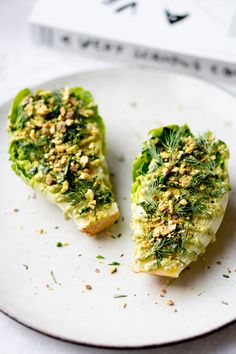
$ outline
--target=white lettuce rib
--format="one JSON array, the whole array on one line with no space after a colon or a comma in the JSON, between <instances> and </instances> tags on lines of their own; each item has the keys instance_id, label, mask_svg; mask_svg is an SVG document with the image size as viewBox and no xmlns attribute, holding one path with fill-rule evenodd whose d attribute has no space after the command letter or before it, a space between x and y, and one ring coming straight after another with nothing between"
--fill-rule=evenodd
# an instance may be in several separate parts
<instances>
[{"instance_id":1,"label":"white lettuce rib","mask_svg":"<svg viewBox=\"0 0 236 354\"><path fill-rule=\"evenodd\" d=\"M179 259L183 262L175 264L175 261L169 261L169 265L162 266L155 270L150 270L150 267L155 264L156 260L146 261L142 261L138 258L142 256L142 251L136 243L135 253L135 257L136 261L132 266L132 270L135 272L139 272L162 276L177 278L183 269L185 269L194 259L190 256L183 256ZM201 250L197 247L192 247L189 251L193 251L197 256L201 254L206 248L210 242L214 241L215 236L224 216L228 201L229 193L226 193L223 198L218 201L222 211L221 215L211 218L213 219L198 218L198 225L203 227L209 232L204 232L200 235L196 232L196 236L201 243L202 247ZM133 237L134 239L143 233L141 221L140 223L139 219L143 212L141 207L134 203L132 204L133 220L132 224L133 230Z\"/></svg>"}]
</instances>

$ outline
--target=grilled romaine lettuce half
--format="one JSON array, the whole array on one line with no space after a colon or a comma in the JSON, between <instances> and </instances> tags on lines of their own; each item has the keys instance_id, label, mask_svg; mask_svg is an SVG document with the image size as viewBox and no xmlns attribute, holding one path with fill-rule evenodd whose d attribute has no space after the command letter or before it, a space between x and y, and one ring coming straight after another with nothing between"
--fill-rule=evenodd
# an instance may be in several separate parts
<instances>
[{"instance_id":1,"label":"grilled romaine lettuce half","mask_svg":"<svg viewBox=\"0 0 236 354\"><path fill-rule=\"evenodd\" d=\"M132 219L131 226L133 230L133 239L135 243L135 257L133 268L134 272L142 272L157 275L173 277L178 277L181 271L205 251L208 244L215 239L216 232L221 222L227 205L229 189L229 182L227 168L227 161L229 154L226 144L222 141L215 139L211 132L198 136L193 135L187 125L181 126L171 125L149 131L150 139L144 142L141 154L137 156L133 164L132 207Z\"/></svg>"},{"instance_id":2,"label":"grilled romaine lettuce half","mask_svg":"<svg viewBox=\"0 0 236 354\"><path fill-rule=\"evenodd\" d=\"M106 153L105 132L104 122L98 113L98 109L90 92L76 86L75 88L65 88L53 91L39 90L34 94L28 89L21 90L13 101L8 118L8 130L10 137L10 147L9 151L12 168L20 177L36 191L44 195L63 210L66 218L73 217L80 231L90 234L95 234L112 225L119 218L119 213L112 189L105 157Z\"/></svg>"}]
</instances>

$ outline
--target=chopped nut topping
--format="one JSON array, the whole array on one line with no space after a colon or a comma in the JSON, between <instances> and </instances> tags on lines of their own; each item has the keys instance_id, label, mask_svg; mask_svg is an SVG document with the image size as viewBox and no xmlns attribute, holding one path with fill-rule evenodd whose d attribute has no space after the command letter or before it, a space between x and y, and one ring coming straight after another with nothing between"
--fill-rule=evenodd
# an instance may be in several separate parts
<instances>
[{"instance_id":1,"label":"chopped nut topping","mask_svg":"<svg viewBox=\"0 0 236 354\"><path fill-rule=\"evenodd\" d=\"M172 171L173 172L179 172L179 166L178 168L177 166L173 168Z\"/></svg>"},{"instance_id":2,"label":"chopped nut topping","mask_svg":"<svg viewBox=\"0 0 236 354\"><path fill-rule=\"evenodd\" d=\"M166 303L166 305L170 306L174 306L174 302L172 300L168 300Z\"/></svg>"},{"instance_id":3,"label":"chopped nut topping","mask_svg":"<svg viewBox=\"0 0 236 354\"><path fill-rule=\"evenodd\" d=\"M187 200L185 199L181 199L183 200L180 200L179 204L184 206L188 204Z\"/></svg>"},{"instance_id":4,"label":"chopped nut topping","mask_svg":"<svg viewBox=\"0 0 236 354\"><path fill-rule=\"evenodd\" d=\"M161 156L163 159L167 159L171 156L170 155L168 152L164 151L162 153L161 151Z\"/></svg>"},{"instance_id":5,"label":"chopped nut topping","mask_svg":"<svg viewBox=\"0 0 236 354\"><path fill-rule=\"evenodd\" d=\"M77 172L79 167L77 163L77 165L73 164L70 166L70 171L73 172Z\"/></svg>"},{"instance_id":6,"label":"chopped nut topping","mask_svg":"<svg viewBox=\"0 0 236 354\"><path fill-rule=\"evenodd\" d=\"M69 184L67 180L65 180L62 185L61 193L63 194L64 193L68 190L69 186Z\"/></svg>"},{"instance_id":7,"label":"chopped nut topping","mask_svg":"<svg viewBox=\"0 0 236 354\"><path fill-rule=\"evenodd\" d=\"M55 132L55 125L53 125L55 124L51 125L50 130L50 134L52 134L52 136Z\"/></svg>"},{"instance_id":8,"label":"chopped nut topping","mask_svg":"<svg viewBox=\"0 0 236 354\"><path fill-rule=\"evenodd\" d=\"M60 133L65 133L66 131L66 123L62 121L60 122L58 122L57 125L57 131Z\"/></svg>"},{"instance_id":9,"label":"chopped nut topping","mask_svg":"<svg viewBox=\"0 0 236 354\"><path fill-rule=\"evenodd\" d=\"M163 202L165 203L160 203L159 208L160 211L163 211L167 209L169 205L167 202Z\"/></svg>"},{"instance_id":10,"label":"chopped nut topping","mask_svg":"<svg viewBox=\"0 0 236 354\"><path fill-rule=\"evenodd\" d=\"M92 286L88 284L86 284L85 287L87 290L92 290Z\"/></svg>"},{"instance_id":11,"label":"chopped nut topping","mask_svg":"<svg viewBox=\"0 0 236 354\"><path fill-rule=\"evenodd\" d=\"M176 229L176 224L171 224L167 225L160 225L155 228L153 234L154 237L165 236L170 234L170 233Z\"/></svg>"},{"instance_id":12,"label":"chopped nut topping","mask_svg":"<svg viewBox=\"0 0 236 354\"><path fill-rule=\"evenodd\" d=\"M94 192L90 189L89 188L85 194L86 199L90 202L93 201L94 197Z\"/></svg>"},{"instance_id":13,"label":"chopped nut topping","mask_svg":"<svg viewBox=\"0 0 236 354\"><path fill-rule=\"evenodd\" d=\"M86 180L89 181L91 180L91 176L87 173L82 172L80 175L80 179Z\"/></svg>"},{"instance_id":14,"label":"chopped nut topping","mask_svg":"<svg viewBox=\"0 0 236 354\"><path fill-rule=\"evenodd\" d=\"M69 98L70 92L68 87L66 87L63 91L63 102L66 103L67 103Z\"/></svg>"},{"instance_id":15,"label":"chopped nut topping","mask_svg":"<svg viewBox=\"0 0 236 354\"><path fill-rule=\"evenodd\" d=\"M194 137L189 136L185 138L184 141L187 144L184 147L184 149L185 153L190 154L192 153L196 146L196 143L194 139L192 138Z\"/></svg>"},{"instance_id":16,"label":"chopped nut topping","mask_svg":"<svg viewBox=\"0 0 236 354\"><path fill-rule=\"evenodd\" d=\"M37 228L36 233L40 234L44 234L46 232L42 229L38 229Z\"/></svg>"},{"instance_id":17,"label":"chopped nut topping","mask_svg":"<svg viewBox=\"0 0 236 354\"><path fill-rule=\"evenodd\" d=\"M179 179L179 184L182 185L180 186L185 188L188 187L192 178L191 176L184 176Z\"/></svg>"},{"instance_id":18,"label":"chopped nut topping","mask_svg":"<svg viewBox=\"0 0 236 354\"><path fill-rule=\"evenodd\" d=\"M52 185L54 182L54 180L51 175L48 175L46 178L46 184L48 185Z\"/></svg>"},{"instance_id":19,"label":"chopped nut topping","mask_svg":"<svg viewBox=\"0 0 236 354\"><path fill-rule=\"evenodd\" d=\"M61 153L65 151L66 149L65 145L63 144L61 145L57 145L56 148L57 152Z\"/></svg>"},{"instance_id":20,"label":"chopped nut topping","mask_svg":"<svg viewBox=\"0 0 236 354\"><path fill-rule=\"evenodd\" d=\"M65 107L61 107L60 110L61 115L64 116L66 112Z\"/></svg>"},{"instance_id":21,"label":"chopped nut topping","mask_svg":"<svg viewBox=\"0 0 236 354\"><path fill-rule=\"evenodd\" d=\"M109 273L112 274L116 273L117 271L117 267L110 267L109 269Z\"/></svg>"},{"instance_id":22,"label":"chopped nut topping","mask_svg":"<svg viewBox=\"0 0 236 354\"><path fill-rule=\"evenodd\" d=\"M84 167L85 167L88 162L88 156L83 155L82 157L81 155L80 162L83 168Z\"/></svg>"},{"instance_id":23,"label":"chopped nut topping","mask_svg":"<svg viewBox=\"0 0 236 354\"><path fill-rule=\"evenodd\" d=\"M68 126L70 126L75 122L71 119L66 119L66 125Z\"/></svg>"},{"instance_id":24,"label":"chopped nut topping","mask_svg":"<svg viewBox=\"0 0 236 354\"><path fill-rule=\"evenodd\" d=\"M160 296L163 297L167 294L167 290L164 288L160 290Z\"/></svg>"},{"instance_id":25,"label":"chopped nut topping","mask_svg":"<svg viewBox=\"0 0 236 354\"><path fill-rule=\"evenodd\" d=\"M69 108L67 113L66 114L65 118L67 119L71 119L74 115L74 113L72 109L70 108Z\"/></svg>"}]
</instances>

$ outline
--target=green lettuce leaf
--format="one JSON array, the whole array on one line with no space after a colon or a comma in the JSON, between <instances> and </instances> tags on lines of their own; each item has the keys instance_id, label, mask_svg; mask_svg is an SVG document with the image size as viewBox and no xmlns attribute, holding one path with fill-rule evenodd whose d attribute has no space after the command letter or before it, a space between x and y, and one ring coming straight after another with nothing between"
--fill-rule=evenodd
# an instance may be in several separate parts
<instances>
[{"instance_id":1,"label":"green lettuce leaf","mask_svg":"<svg viewBox=\"0 0 236 354\"><path fill-rule=\"evenodd\" d=\"M103 151L104 155L108 154L107 153L107 148L105 140L106 130L104 122L102 118L98 113L98 110L97 105L95 105L89 109L92 109L94 113L93 120L95 120L102 135ZM87 104L88 104L95 101L94 100L92 94L88 91L87 91L80 87L74 87L70 89L70 91L72 94L73 92L76 97L77 98L83 101Z\"/></svg>"},{"instance_id":2,"label":"green lettuce leaf","mask_svg":"<svg viewBox=\"0 0 236 354\"><path fill-rule=\"evenodd\" d=\"M26 88L22 90L16 95L16 96L13 102L12 103L8 117L11 123L13 124L17 122L19 115L19 110L20 104L23 99L31 94L31 93L30 89Z\"/></svg>"},{"instance_id":3,"label":"green lettuce leaf","mask_svg":"<svg viewBox=\"0 0 236 354\"><path fill-rule=\"evenodd\" d=\"M149 131L150 140L155 144L160 143L164 144L171 149L175 147L181 137L190 134L190 128L186 125L181 126L175 125L170 125L164 127L156 128ZM138 176L147 174L148 169L149 165L152 159L152 155L149 153L148 144L149 140L143 143L142 153L137 156L133 164L133 168L132 173L133 181L135 181Z\"/></svg>"}]
</instances>

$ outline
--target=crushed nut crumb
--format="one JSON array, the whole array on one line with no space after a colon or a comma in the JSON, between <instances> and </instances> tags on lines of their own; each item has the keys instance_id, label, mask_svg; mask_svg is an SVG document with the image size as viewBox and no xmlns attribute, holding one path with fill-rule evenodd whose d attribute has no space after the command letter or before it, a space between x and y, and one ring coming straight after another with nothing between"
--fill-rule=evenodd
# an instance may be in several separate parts
<instances>
[{"instance_id":1,"label":"crushed nut crumb","mask_svg":"<svg viewBox=\"0 0 236 354\"><path fill-rule=\"evenodd\" d=\"M41 235L45 233L44 229L40 228L41 229L37 229L36 232L36 233Z\"/></svg>"},{"instance_id":2,"label":"crushed nut crumb","mask_svg":"<svg viewBox=\"0 0 236 354\"><path fill-rule=\"evenodd\" d=\"M110 267L109 269L109 273L112 274L116 273L118 269L116 268L118 267Z\"/></svg>"},{"instance_id":3,"label":"crushed nut crumb","mask_svg":"<svg viewBox=\"0 0 236 354\"><path fill-rule=\"evenodd\" d=\"M167 294L167 290L164 288L160 290L160 296L163 297Z\"/></svg>"},{"instance_id":4,"label":"crushed nut crumb","mask_svg":"<svg viewBox=\"0 0 236 354\"><path fill-rule=\"evenodd\" d=\"M173 299L172 301L171 299L167 301L166 304L166 305L170 306L174 306L174 304Z\"/></svg>"}]
</instances>

